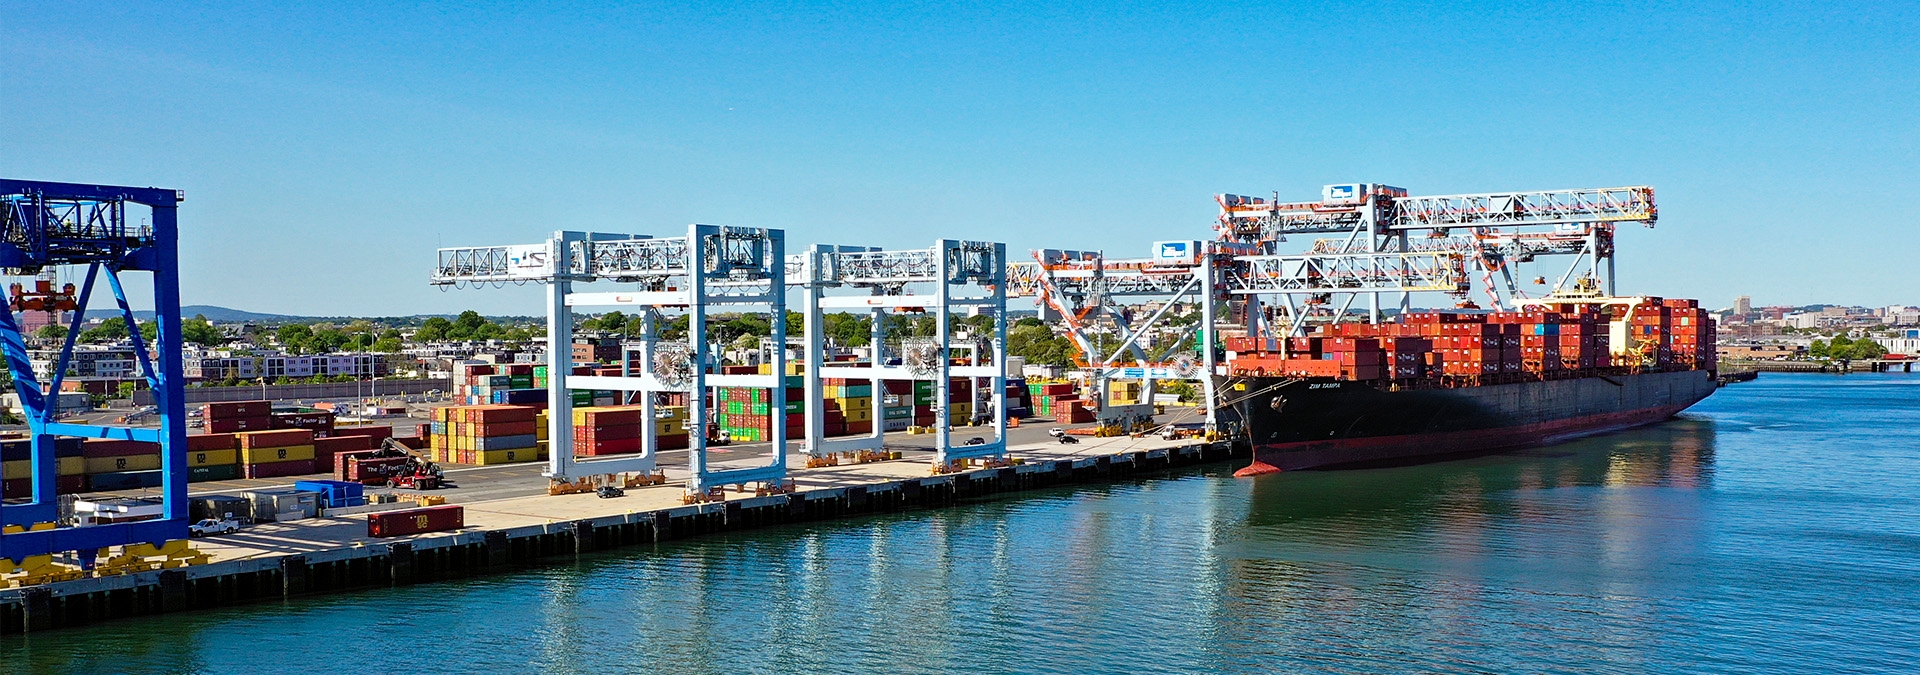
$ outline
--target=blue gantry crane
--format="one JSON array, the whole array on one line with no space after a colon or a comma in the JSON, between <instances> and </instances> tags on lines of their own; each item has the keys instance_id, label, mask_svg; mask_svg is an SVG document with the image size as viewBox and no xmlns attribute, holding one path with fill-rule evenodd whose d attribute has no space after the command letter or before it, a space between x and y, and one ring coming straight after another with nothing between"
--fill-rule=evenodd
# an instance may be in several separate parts
<instances>
[{"instance_id":1,"label":"blue gantry crane","mask_svg":"<svg viewBox=\"0 0 1920 675\"><path fill-rule=\"evenodd\" d=\"M146 544L157 546L188 538L187 466L177 239L177 209L185 194L177 190L0 179L0 268L9 274L32 275L57 266L85 268L72 321L54 369L44 384L33 369L14 310L22 298L9 298L9 307L0 313L0 345L30 430L31 488L28 497L9 496L0 506L0 565L6 572L32 558L71 552L83 567L92 565L96 554L107 547ZM138 353L140 373L155 393L160 428L77 424L58 420L55 402L92 292L101 277L106 280ZM157 442L162 450L163 515L160 519L70 528L57 522L56 469L61 437L102 438ZM150 355L131 311L122 278L124 272L150 272L158 332ZM151 211L140 225L141 210Z\"/></svg>"}]
</instances>

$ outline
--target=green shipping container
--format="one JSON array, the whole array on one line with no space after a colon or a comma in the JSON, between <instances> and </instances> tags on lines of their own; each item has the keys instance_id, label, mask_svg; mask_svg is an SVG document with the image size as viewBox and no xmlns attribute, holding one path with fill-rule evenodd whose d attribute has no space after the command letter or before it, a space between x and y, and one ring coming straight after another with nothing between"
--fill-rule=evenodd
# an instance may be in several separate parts
<instances>
[{"instance_id":1,"label":"green shipping container","mask_svg":"<svg viewBox=\"0 0 1920 675\"><path fill-rule=\"evenodd\" d=\"M913 411L911 407L888 407L883 409L883 419L911 419L913 416Z\"/></svg>"},{"instance_id":2,"label":"green shipping container","mask_svg":"<svg viewBox=\"0 0 1920 675\"><path fill-rule=\"evenodd\" d=\"M542 365L538 365L533 368L533 376L537 378L544 378L549 374L548 366Z\"/></svg>"},{"instance_id":3,"label":"green shipping container","mask_svg":"<svg viewBox=\"0 0 1920 675\"><path fill-rule=\"evenodd\" d=\"M188 479L189 483L237 479L240 475L238 465L214 465L210 466L194 466L188 468Z\"/></svg>"},{"instance_id":4,"label":"green shipping container","mask_svg":"<svg viewBox=\"0 0 1920 675\"><path fill-rule=\"evenodd\" d=\"M762 401L757 401L752 404L752 414L759 415L769 415L769 403Z\"/></svg>"},{"instance_id":5,"label":"green shipping container","mask_svg":"<svg viewBox=\"0 0 1920 675\"><path fill-rule=\"evenodd\" d=\"M784 411L791 414L796 414L804 412L804 401L794 400L785 402Z\"/></svg>"},{"instance_id":6,"label":"green shipping container","mask_svg":"<svg viewBox=\"0 0 1920 675\"><path fill-rule=\"evenodd\" d=\"M517 375L515 376L510 376L510 380L511 388L520 389L527 389L533 387L533 377L530 375Z\"/></svg>"}]
</instances>

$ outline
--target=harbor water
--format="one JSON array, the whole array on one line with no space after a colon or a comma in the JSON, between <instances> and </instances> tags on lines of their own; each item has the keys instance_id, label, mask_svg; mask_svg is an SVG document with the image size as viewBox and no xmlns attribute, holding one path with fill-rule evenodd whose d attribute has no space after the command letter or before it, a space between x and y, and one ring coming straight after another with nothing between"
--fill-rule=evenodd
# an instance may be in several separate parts
<instances>
[{"instance_id":1,"label":"harbor water","mask_svg":"<svg viewBox=\"0 0 1920 675\"><path fill-rule=\"evenodd\" d=\"M509 574L136 619L0 639L0 673L635 673L1546 672L1587 673L1913 672L1920 650L1920 375L1769 374L1722 390L1671 423L1506 454L1416 466L1233 479L1231 464L1117 484L1033 493L951 509L787 527L611 551Z\"/></svg>"}]
</instances>

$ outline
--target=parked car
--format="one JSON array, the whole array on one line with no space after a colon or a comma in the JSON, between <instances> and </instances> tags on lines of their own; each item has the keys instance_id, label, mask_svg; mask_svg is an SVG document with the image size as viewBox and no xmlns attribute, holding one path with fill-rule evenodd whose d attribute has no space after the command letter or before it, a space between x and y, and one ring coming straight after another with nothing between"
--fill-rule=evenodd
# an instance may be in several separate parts
<instances>
[{"instance_id":1,"label":"parked car","mask_svg":"<svg viewBox=\"0 0 1920 675\"><path fill-rule=\"evenodd\" d=\"M208 518L189 525L190 536L200 537L234 532L240 529L240 524L234 519L216 519Z\"/></svg>"}]
</instances>

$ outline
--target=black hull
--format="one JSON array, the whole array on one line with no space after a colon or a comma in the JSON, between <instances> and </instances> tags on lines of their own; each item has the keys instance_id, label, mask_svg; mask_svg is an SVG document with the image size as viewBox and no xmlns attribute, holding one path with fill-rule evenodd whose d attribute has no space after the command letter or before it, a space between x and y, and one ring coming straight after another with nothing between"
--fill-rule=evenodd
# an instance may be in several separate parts
<instances>
[{"instance_id":1,"label":"black hull","mask_svg":"<svg viewBox=\"0 0 1920 675\"><path fill-rule=\"evenodd\" d=\"M1662 421L1709 396L1718 386L1710 371L1698 370L1485 385L1474 387L1389 391L1358 382L1293 382L1277 390L1253 396L1246 402L1250 440L1254 449L1256 471L1313 469L1428 460L1541 444ZM1250 382L1248 389L1255 392L1283 381L1278 379ZM1276 410L1275 398L1285 401Z\"/></svg>"}]
</instances>

